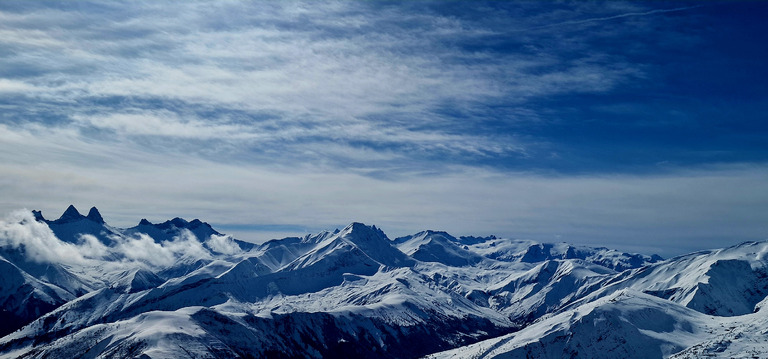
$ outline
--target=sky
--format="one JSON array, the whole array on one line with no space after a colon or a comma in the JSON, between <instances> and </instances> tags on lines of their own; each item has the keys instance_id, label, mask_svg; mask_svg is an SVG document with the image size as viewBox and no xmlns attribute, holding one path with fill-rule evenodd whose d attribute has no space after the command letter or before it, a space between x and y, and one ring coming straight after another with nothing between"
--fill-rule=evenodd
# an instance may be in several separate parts
<instances>
[{"instance_id":1,"label":"sky","mask_svg":"<svg viewBox=\"0 0 768 359\"><path fill-rule=\"evenodd\" d=\"M768 32L768 2L476 1L369 1L69 2L0 0L0 213L37 209L54 220L72 203L83 213L95 205L110 225L131 228L142 218L158 223L174 217L205 220L221 232L252 242L335 229L356 221L380 227L392 238L432 228L458 235L495 236L608 247L667 256L768 238Z\"/></svg>"}]
</instances>

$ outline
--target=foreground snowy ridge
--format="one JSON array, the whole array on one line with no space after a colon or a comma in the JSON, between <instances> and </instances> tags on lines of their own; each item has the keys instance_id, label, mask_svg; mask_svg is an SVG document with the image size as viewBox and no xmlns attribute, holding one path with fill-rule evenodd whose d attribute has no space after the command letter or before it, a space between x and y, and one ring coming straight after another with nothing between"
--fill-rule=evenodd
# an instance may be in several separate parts
<instances>
[{"instance_id":1,"label":"foreground snowy ridge","mask_svg":"<svg viewBox=\"0 0 768 359\"><path fill-rule=\"evenodd\" d=\"M668 357L687 358L706 356L739 357L768 357L768 318L763 310L768 294L768 242L748 243L725 249L694 253L663 261L660 257L618 252L614 250L489 237L455 237L445 232L427 231L392 240L379 228L358 223L330 232L273 240L257 246L222 234L203 221L176 218L156 225L142 219L136 227L124 229L107 225L95 207L85 216L71 205L58 220L48 220L39 212L17 211L0 223L0 302L4 303L0 317L0 358L111 357L143 358L322 357L413 358L429 355L435 358L562 358Z\"/></svg>"}]
</instances>

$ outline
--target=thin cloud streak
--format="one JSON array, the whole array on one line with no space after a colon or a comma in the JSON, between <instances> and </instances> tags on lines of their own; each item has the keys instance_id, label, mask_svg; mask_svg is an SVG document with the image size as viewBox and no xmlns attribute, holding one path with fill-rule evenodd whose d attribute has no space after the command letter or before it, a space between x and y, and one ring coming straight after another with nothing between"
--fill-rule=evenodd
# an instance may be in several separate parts
<instances>
[{"instance_id":1,"label":"thin cloud streak","mask_svg":"<svg viewBox=\"0 0 768 359\"><path fill-rule=\"evenodd\" d=\"M512 30L509 32L523 32L535 30L554 28L563 26L584 24L607 21L624 18L631 17L645 16L689 10L699 8L704 5L693 6L665 9L658 9L642 12L633 12L610 16L589 18L580 20L571 20L550 24L530 27L523 29Z\"/></svg>"}]
</instances>

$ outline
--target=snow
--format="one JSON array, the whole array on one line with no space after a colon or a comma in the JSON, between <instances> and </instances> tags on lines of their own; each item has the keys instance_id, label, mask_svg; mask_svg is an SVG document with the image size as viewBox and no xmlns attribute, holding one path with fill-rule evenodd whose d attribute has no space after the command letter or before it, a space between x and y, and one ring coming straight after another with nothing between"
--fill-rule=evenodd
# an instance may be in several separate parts
<instances>
[{"instance_id":1,"label":"snow","mask_svg":"<svg viewBox=\"0 0 768 359\"><path fill-rule=\"evenodd\" d=\"M624 290L601 299L542 319L518 332L450 351L434 354L428 358L560 358L564 356L575 358L612 358L623 357L656 358L665 357L697 343L702 332L716 319L653 296L630 290Z\"/></svg>"},{"instance_id":2,"label":"snow","mask_svg":"<svg viewBox=\"0 0 768 359\"><path fill-rule=\"evenodd\" d=\"M612 278L608 278L583 300L590 300L624 288L630 288L652 294L675 302L708 314L714 314L720 316L731 316L752 313L756 307L768 294L768 274L765 260L757 260L755 254L764 251L768 246L768 242L750 242L719 250L693 253L620 274Z\"/></svg>"},{"instance_id":3,"label":"snow","mask_svg":"<svg viewBox=\"0 0 768 359\"><path fill-rule=\"evenodd\" d=\"M424 231L412 236L403 237L395 240L396 246L404 253L415 259L425 262L437 262L452 266L467 266L476 264L485 258L466 249L462 248L459 241L454 237L444 232Z\"/></svg>"},{"instance_id":4,"label":"snow","mask_svg":"<svg viewBox=\"0 0 768 359\"><path fill-rule=\"evenodd\" d=\"M657 257L607 249L491 237L455 237L441 231L425 231L391 241L381 229L356 222L340 230L249 245L218 232L200 220L187 221L177 218L155 225L143 219L138 226L124 230L108 226L94 207L85 217L71 207L56 221L46 221L40 213L17 213L0 225L0 302L24 317L0 339L0 357L132 357L167 358L183 356L204 357L270 356L276 353L296 357L411 357L433 353L432 357L560 358L659 357L691 358L712 355L735 357L767 353L768 313L763 308L768 298L767 242L751 242L724 249L699 252L662 261Z\"/></svg>"}]
</instances>

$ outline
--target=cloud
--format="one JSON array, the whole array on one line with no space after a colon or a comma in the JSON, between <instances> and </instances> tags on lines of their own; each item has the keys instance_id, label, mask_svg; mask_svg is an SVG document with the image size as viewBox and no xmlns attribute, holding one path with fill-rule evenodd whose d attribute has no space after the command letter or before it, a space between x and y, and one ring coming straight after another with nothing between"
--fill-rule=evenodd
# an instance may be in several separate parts
<instances>
[{"instance_id":1,"label":"cloud","mask_svg":"<svg viewBox=\"0 0 768 359\"><path fill-rule=\"evenodd\" d=\"M243 252L238 245L234 241L231 236L225 235L216 235L214 234L205 242L208 247L217 252L224 254L231 255Z\"/></svg>"},{"instance_id":2,"label":"cloud","mask_svg":"<svg viewBox=\"0 0 768 359\"><path fill-rule=\"evenodd\" d=\"M519 30L512 30L516 32L521 32L559 27L564 26L578 25L596 23L630 17L654 15L688 10L694 9L702 6L701 4L696 6L691 6L663 9L657 9L640 12L631 12L615 15L589 18L578 20L571 20L553 23L551 24L541 25Z\"/></svg>"},{"instance_id":3,"label":"cloud","mask_svg":"<svg viewBox=\"0 0 768 359\"><path fill-rule=\"evenodd\" d=\"M18 210L12 212L0 221L0 246L9 249L20 250L28 260L39 263L74 264L88 266L98 264L98 260L108 258L117 259L117 262L111 263L111 267L123 267L148 266L156 268L166 268L174 265L184 258L200 259L211 258L211 253L203 247L202 243L189 230L183 230L180 235L169 241L156 241L148 235L141 233L129 237L111 236L111 245L105 245L92 235L86 234L80 236L76 244L62 241L56 237L47 224L36 221L32 213L26 210ZM209 239L219 253L232 254L239 252L239 247L227 237Z\"/></svg>"},{"instance_id":4,"label":"cloud","mask_svg":"<svg viewBox=\"0 0 768 359\"><path fill-rule=\"evenodd\" d=\"M214 139L246 137L258 137L257 133L249 133L250 129L241 125L225 124L218 124L197 119L190 119L180 118L178 114L165 110L153 110L149 111L138 111L134 113L117 113L95 116L73 116L74 123L81 127L89 127L113 131L118 134L125 136L153 136L208 139Z\"/></svg>"},{"instance_id":5,"label":"cloud","mask_svg":"<svg viewBox=\"0 0 768 359\"><path fill-rule=\"evenodd\" d=\"M116 254L125 258L128 260L147 264L160 268L172 266L184 258L189 258L200 259L211 258L210 253L203 247L201 243L192 233L187 230L183 230L179 236L170 241L157 242L151 237L143 233L138 233L134 236L125 238L119 237L113 238L116 243L112 251Z\"/></svg>"},{"instance_id":6,"label":"cloud","mask_svg":"<svg viewBox=\"0 0 768 359\"><path fill-rule=\"evenodd\" d=\"M12 211L5 219L0 220L0 247L8 247L16 249L22 249L29 260L40 263L84 263L85 259L76 245L60 241L45 223L37 222L31 212L26 210Z\"/></svg>"},{"instance_id":7,"label":"cloud","mask_svg":"<svg viewBox=\"0 0 768 359\"><path fill-rule=\"evenodd\" d=\"M557 52L537 50L499 55L485 51L470 51L456 45L496 34L495 29L485 29L471 21L434 12L414 12L396 7L370 8L376 4L342 3L243 3L195 4L87 4L59 10L40 5L0 14L8 22L0 30L16 34L0 40L0 45L17 49L1 61L10 79L0 81L0 90L18 95L10 114L16 122L48 123L51 119L87 134L80 140L113 142L127 136L142 137L137 143L186 152L208 148L210 144L192 144L162 139L216 141L217 156L236 157L255 155L259 161L318 161L314 155L351 171L360 164L351 156L361 149L387 156L390 165L409 159L460 163L488 157L501 158L537 151L537 143L509 131L477 133L482 126L470 124L488 120L516 122L531 118L519 116L528 100L569 92L602 92L638 75L638 69L619 63L610 64L571 58L564 62ZM504 113L485 113L501 102L512 107ZM336 148L332 153L324 153L325 146ZM251 155L237 152L249 147Z\"/></svg>"},{"instance_id":8,"label":"cloud","mask_svg":"<svg viewBox=\"0 0 768 359\"><path fill-rule=\"evenodd\" d=\"M5 79L0 79L0 93L22 93L34 91L35 87L34 86L22 81L13 80Z\"/></svg>"},{"instance_id":9,"label":"cloud","mask_svg":"<svg viewBox=\"0 0 768 359\"><path fill-rule=\"evenodd\" d=\"M108 256L111 250L97 238L95 236L88 234L81 234L79 237L78 244L77 248L81 255L86 258L98 259L102 259Z\"/></svg>"},{"instance_id":10,"label":"cloud","mask_svg":"<svg viewBox=\"0 0 768 359\"><path fill-rule=\"evenodd\" d=\"M176 260L174 253L160 243L156 243L152 238L145 234L140 233L131 238L123 239L119 239L115 249L119 253L125 256L128 260L133 261L145 262L153 266L159 267L172 265Z\"/></svg>"}]
</instances>

